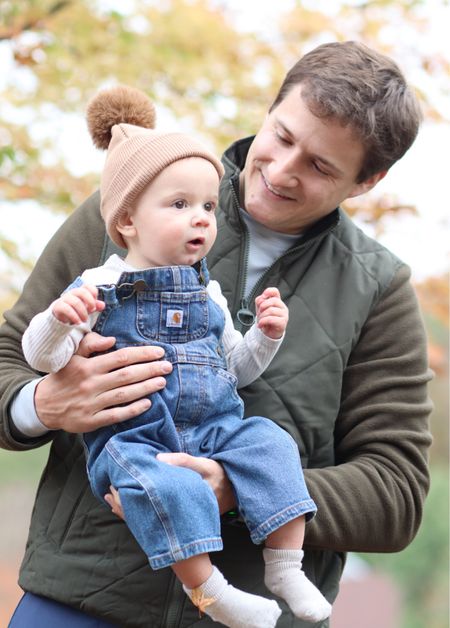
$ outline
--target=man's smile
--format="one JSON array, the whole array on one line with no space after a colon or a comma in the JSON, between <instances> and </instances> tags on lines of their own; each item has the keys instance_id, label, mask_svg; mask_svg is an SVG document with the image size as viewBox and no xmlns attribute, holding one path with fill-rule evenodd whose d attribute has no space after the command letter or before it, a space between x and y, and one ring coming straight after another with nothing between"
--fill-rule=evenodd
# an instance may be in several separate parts
<instances>
[{"instance_id":1,"label":"man's smile","mask_svg":"<svg viewBox=\"0 0 450 628\"><path fill-rule=\"evenodd\" d=\"M264 184L268 191L272 193L274 195L283 200L294 200L293 198L279 192L276 188L271 185L262 172L261 171L261 176Z\"/></svg>"}]
</instances>

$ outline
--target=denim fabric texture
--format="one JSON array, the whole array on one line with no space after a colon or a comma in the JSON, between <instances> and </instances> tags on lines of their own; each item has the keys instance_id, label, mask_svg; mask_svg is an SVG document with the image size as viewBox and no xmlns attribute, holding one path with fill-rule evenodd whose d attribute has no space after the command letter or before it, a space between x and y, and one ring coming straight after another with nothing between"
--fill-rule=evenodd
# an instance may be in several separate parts
<instances>
[{"instance_id":1,"label":"denim fabric texture","mask_svg":"<svg viewBox=\"0 0 450 628\"><path fill-rule=\"evenodd\" d=\"M203 262L198 270L192 267L163 267L123 273L116 285L100 287L99 292L106 305L95 326L96 332L117 338L116 348L135 345L161 346L173 367L165 388L151 396L151 408L136 418L84 434L88 472L93 491L101 501L112 484L119 491L127 525L147 555L152 569L159 569L201 553L221 550L220 519L216 497L208 484L197 472L158 461L155 456L161 452L181 452L214 459L222 464L233 486L239 511L249 530L253 543L260 543L275 529L301 515L312 516L317 508L306 490L297 447L292 438L272 421L262 417L243 418L243 404L237 392L235 376L227 371L222 340L224 317L222 310L209 296L206 290L208 279L206 266Z\"/></svg>"}]
</instances>

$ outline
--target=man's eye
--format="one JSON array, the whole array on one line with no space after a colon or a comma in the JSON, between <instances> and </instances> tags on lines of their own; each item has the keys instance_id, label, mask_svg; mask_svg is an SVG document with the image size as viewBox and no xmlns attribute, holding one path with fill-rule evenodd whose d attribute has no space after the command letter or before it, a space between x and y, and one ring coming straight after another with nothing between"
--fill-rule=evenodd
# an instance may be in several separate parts
<instances>
[{"instance_id":1,"label":"man's eye","mask_svg":"<svg viewBox=\"0 0 450 628\"><path fill-rule=\"evenodd\" d=\"M278 133L276 133L277 138L281 143L285 144L289 144L291 143L289 139L286 137Z\"/></svg>"},{"instance_id":2,"label":"man's eye","mask_svg":"<svg viewBox=\"0 0 450 628\"><path fill-rule=\"evenodd\" d=\"M326 171L321 168L317 162L313 162L313 166L316 171L320 174L327 176L328 174Z\"/></svg>"}]
</instances>

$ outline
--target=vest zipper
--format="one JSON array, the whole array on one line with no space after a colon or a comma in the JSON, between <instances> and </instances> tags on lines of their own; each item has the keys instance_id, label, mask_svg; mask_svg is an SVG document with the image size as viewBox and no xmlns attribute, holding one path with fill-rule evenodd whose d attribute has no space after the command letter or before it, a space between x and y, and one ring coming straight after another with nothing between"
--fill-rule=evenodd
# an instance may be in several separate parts
<instances>
[{"instance_id":1,"label":"vest zipper","mask_svg":"<svg viewBox=\"0 0 450 628\"><path fill-rule=\"evenodd\" d=\"M245 289L247 284L248 274L249 244L249 232L247 226L240 216L240 204L234 184L234 178L240 179L238 175L237 177L230 177L229 182L236 212L244 237L244 246L241 255L242 268L244 272L239 277L239 283L236 293L239 299L239 306L237 310L236 316L242 327L249 327L253 324L254 318L254 313L249 309L248 302L244 295ZM233 309L236 310L236 301Z\"/></svg>"},{"instance_id":2,"label":"vest zipper","mask_svg":"<svg viewBox=\"0 0 450 628\"><path fill-rule=\"evenodd\" d=\"M165 611L161 628L180 628L183 612L187 597L182 588L181 584L172 572L170 579L170 584L167 598L168 600Z\"/></svg>"},{"instance_id":3,"label":"vest zipper","mask_svg":"<svg viewBox=\"0 0 450 628\"><path fill-rule=\"evenodd\" d=\"M261 287L264 283L266 278L270 273L271 271L280 260L292 254L297 253L300 249L312 244L315 241L316 237L323 236L335 229L338 221L336 223L328 227L327 229L303 242L302 242L287 250L272 262L272 263L260 277L248 295L248 300L251 304L259 293Z\"/></svg>"}]
</instances>

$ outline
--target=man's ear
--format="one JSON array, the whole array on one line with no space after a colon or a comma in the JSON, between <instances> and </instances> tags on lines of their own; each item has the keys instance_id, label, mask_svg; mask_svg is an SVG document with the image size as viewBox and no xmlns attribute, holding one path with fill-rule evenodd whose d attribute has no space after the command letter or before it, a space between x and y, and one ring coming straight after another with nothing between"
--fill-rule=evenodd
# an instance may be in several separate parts
<instances>
[{"instance_id":1,"label":"man's ear","mask_svg":"<svg viewBox=\"0 0 450 628\"><path fill-rule=\"evenodd\" d=\"M117 231L123 236L129 238L133 237L136 233L136 229L134 225L133 216L127 212L125 212L119 216L118 223L117 221L116 227Z\"/></svg>"},{"instance_id":2,"label":"man's ear","mask_svg":"<svg viewBox=\"0 0 450 628\"><path fill-rule=\"evenodd\" d=\"M348 197L351 198L365 193L369 191L381 180L385 177L388 171L386 170L380 172L373 175L366 180L362 182L355 185Z\"/></svg>"}]
</instances>

